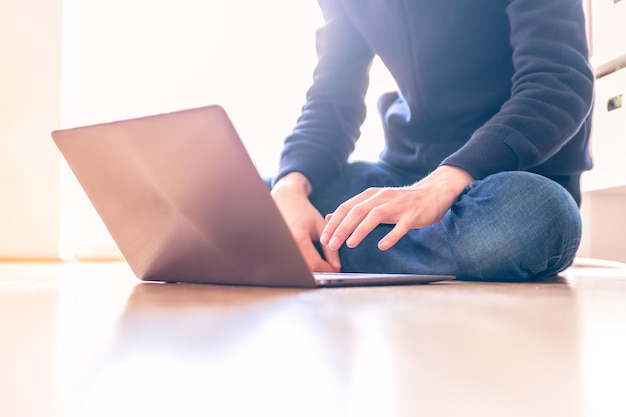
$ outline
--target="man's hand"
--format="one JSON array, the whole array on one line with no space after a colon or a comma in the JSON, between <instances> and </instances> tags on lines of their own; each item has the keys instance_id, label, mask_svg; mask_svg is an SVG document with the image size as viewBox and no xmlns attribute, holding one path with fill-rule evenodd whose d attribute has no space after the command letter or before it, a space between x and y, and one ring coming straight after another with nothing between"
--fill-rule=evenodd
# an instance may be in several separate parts
<instances>
[{"instance_id":1,"label":"man's hand","mask_svg":"<svg viewBox=\"0 0 626 417\"><path fill-rule=\"evenodd\" d=\"M311 191L311 184L302 174L295 172L287 175L279 180L272 190L272 196L288 226L309 266L313 271L326 272L338 272L341 266L337 250L331 250L327 245L321 245L326 259L325 261L315 247L313 242L318 241L326 223L323 217L309 201L308 196Z\"/></svg>"},{"instance_id":2,"label":"man's hand","mask_svg":"<svg viewBox=\"0 0 626 417\"><path fill-rule=\"evenodd\" d=\"M441 166L424 179L410 186L398 188L370 188L340 205L334 213L327 216L327 223L322 233L320 242L335 251L345 242L347 246L353 248L360 244L365 237L380 224L394 224L393 228L378 244L379 249L386 250L392 247L411 229L422 228L439 222L454 203L465 187L474 180L465 170L450 166Z\"/></svg>"}]
</instances>

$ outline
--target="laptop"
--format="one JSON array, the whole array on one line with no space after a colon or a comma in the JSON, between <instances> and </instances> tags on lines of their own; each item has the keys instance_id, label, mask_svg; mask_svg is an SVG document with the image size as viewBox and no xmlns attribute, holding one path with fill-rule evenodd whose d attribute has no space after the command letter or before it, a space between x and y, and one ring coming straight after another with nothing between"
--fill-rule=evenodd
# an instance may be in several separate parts
<instances>
[{"instance_id":1,"label":"laptop","mask_svg":"<svg viewBox=\"0 0 626 417\"><path fill-rule=\"evenodd\" d=\"M454 279L448 275L376 274L352 273L312 273L307 264L271 196L269 188L256 169L227 114L221 106L214 105L169 113L51 132L53 139L135 275L142 280L151 281L308 288L324 286L416 284Z\"/></svg>"}]
</instances>

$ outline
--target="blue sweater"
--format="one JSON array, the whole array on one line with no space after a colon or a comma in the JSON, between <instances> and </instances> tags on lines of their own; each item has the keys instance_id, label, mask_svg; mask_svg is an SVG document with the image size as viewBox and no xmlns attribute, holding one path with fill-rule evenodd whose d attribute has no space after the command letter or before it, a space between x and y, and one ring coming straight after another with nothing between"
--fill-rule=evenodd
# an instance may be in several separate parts
<instances>
[{"instance_id":1,"label":"blue sweater","mask_svg":"<svg viewBox=\"0 0 626 417\"><path fill-rule=\"evenodd\" d=\"M477 180L501 171L524 170L541 174L560 182L580 202L580 174L591 167L588 145L594 76L589 64L582 0L319 0L326 21L317 34L318 65L300 117L293 131L285 141L277 179L291 171L303 172L315 189L322 189L345 165L359 135L365 116L364 97L368 86L369 68L375 54L380 57L396 80L399 91L382 95L378 105L385 131L385 147L380 156L382 161L418 179L442 164L463 168Z\"/></svg>"}]
</instances>

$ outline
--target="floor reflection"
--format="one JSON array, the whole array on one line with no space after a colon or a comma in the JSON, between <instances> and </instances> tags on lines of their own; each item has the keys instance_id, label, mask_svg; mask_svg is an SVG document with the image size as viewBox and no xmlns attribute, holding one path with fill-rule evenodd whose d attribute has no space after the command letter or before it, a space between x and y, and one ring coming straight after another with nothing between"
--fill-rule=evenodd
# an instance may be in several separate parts
<instances>
[{"instance_id":1,"label":"floor reflection","mask_svg":"<svg viewBox=\"0 0 626 417\"><path fill-rule=\"evenodd\" d=\"M173 413L185 415L252 415L260 408L295 411L317 391L319 380L330 380L318 349L312 344L308 333L297 319L300 290L252 288L179 284L145 284L136 286L116 327L113 346L89 373L88 378L78 397L83 399L77 410L79 415L169 415ZM313 407L311 415L330 415L325 407Z\"/></svg>"},{"instance_id":2,"label":"floor reflection","mask_svg":"<svg viewBox=\"0 0 626 417\"><path fill-rule=\"evenodd\" d=\"M207 415L232 416L267 414L276 416L487 415L528 416L581 416L579 305L566 280L558 278L530 284L474 283L396 287L306 290L144 283L135 286L112 332L111 344L84 374L75 396L73 416Z\"/></svg>"}]
</instances>

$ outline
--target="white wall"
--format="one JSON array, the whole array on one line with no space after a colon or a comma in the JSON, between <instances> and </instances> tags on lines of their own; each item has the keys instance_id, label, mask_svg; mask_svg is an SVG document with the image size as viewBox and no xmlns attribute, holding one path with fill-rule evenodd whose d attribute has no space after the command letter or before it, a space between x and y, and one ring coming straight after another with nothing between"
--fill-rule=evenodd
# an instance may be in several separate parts
<instances>
[{"instance_id":1,"label":"white wall","mask_svg":"<svg viewBox=\"0 0 626 417\"><path fill-rule=\"evenodd\" d=\"M59 231L59 158L50 136L51 131L58 128L60 123L61 89L61 0L1 0L0 5L0 258L42 258L56 257L58 253Z\"/></svg>"},{"instance_id":2,"label":"white wall","mask_svg":"<svg viewBox=\"0 0 626 417\"><path fill-rule=\"evenodd\" d=\"M315 63L314 32L322 21L316 1L270 0L261 2L254 0L209 1L205 0L64 0L63 125L67 127L83 124L144 115L215 103L223 105L232 117L251 153L258 157L261 171L270 171L278 157L276 149L294 122L304 101L305 89L312 78L312 69Z\"/></svg>"}]
</instances>

